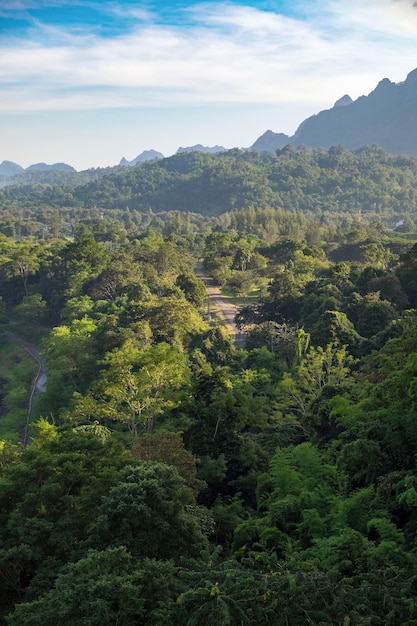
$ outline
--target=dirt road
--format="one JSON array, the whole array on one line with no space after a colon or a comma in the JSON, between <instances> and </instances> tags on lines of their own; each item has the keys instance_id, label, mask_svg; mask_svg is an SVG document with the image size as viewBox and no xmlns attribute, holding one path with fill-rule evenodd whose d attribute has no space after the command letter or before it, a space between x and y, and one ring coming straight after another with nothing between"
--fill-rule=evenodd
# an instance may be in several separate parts
<instances>
[{"instance_id":1,"label":"dirt road","mask_svg":"<svg viewBox=\"0 0 417 626\"><path fill-rule=\"evenodd\" d=\"M240 332L234 321L235 316L237 312L237 307L233 304L227 301L221 293L219 287L215 286L213 279L205 274L202 264L197 264L194 271L197 277L201 279L205 284L208 296L215 305L226 324L225 325L227 330L233 339L234 345L237 347L242 347L244 343L244 334Z\"/></svg>"}]
</instances>

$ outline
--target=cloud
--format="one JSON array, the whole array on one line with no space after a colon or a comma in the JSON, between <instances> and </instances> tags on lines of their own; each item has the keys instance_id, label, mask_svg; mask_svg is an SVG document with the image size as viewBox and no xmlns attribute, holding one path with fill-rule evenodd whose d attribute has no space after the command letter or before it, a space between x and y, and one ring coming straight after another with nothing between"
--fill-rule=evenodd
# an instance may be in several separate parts
<instances>
[{"instance_id":1,"label":"cloud","mask_svg":"<svg viewBox=\"0 0 417 626\"><path fill-rule=\"evenodd\" d=\"M73 2L66 0L2 0L0 7L0 15L18 14L20 12L32 9L39 9L65 6ZM76 4L79 4L78 0L74 0Z\"/></svg>"},{"instance_id":2,"label":"cloud","mask_svg":"<svg viewBox=\"0 0 417 626\"><path fill-rule=\"evenodd\" d=\"M101 10L121 12L130 18L130 30L112 37L100 36L96 30L46 25L36 21L26 37L8 36L0 46L0 112L121 107L162 106L207 103L243 103L322 102L327 95L330 104L354 84L357 92L354 97L370 91L381 77L381 66L385 75L404 71L407 61L403 52L410 56L411 70L417 54L415 9L411 0L370 0L364 5L363 0L305 4L300 19L237 4L206 3L193 6L184 13L188 18L186 27L158 23L151 12L132 6L122 10L121 4L101 5ZM18 6L18 1L7 0L7 7ZM22 0L21 5L30 6L30 1Z\"/></svg>"},{"instance_id":3,"label":"cloud","mask_svg":"<svg viewBox=\"0 0 417 626\"><path fill-rule=\"evenodd\" d=\"M334 2L330 5L333 16L345 28L352 28L357 32L384 39L387 44L387 38L393 37L397 40L404 41L415 38L417 34L417 10L415 0L369 0L365 3L361 0L351 0L348 11L338 2Z\"/></svg>"}]
</instances>

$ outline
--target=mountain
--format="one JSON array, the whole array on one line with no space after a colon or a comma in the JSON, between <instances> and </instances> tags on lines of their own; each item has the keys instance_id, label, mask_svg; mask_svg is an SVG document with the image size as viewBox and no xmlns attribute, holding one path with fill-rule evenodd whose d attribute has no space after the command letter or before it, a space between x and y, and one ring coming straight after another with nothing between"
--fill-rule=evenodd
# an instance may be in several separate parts
<instances>
[{"instance_id":1,"label":"mountain","mask_svg":"<svg viewBox=\"0 0 417 626\"><path fill-rule=\"evenodd\" d=\"M275 133L271 130L267 130L262 136L257 139L250 149L253 150L258 150L262 152L274 152L278 149L282 148L288 144L290 140L289 136L283 133Z\"/></svg>"},{"instance_id":2,"label":"mountain","mask_svg":"<svg viewBox=\"0 0 417 626\"><path fill-rule=\"evenodd\" d=\"M202 152L206 153L215 154L228 151L225 147L216 145L217 146L209 147L199 144L193 146L187 147L179 147L176 153L177 154L192 152Z\"/></svg>"},{"instance_id":3,"label":"mountain","mask_svg":"<svg viewBox=\"0 0 417 626\"><path fill-rule=\"evenodd\" d=\"M24 171L24 168L17 164L13 162L4 160L0 165L0 176L13 176L20 173Z\"/></svg>"},{"instance_id":4,"label":"mountain","mask_svg":"<svg viewBox=\"0 0 417 626\"><path fill-rule=\"evenodd\" d=\"M341 106L347 106L353 103L353 101L351 97L347 94L346 94L338 100L335 103L333 108L335 108Z\"/></svg>"},{"instance_id":5,"label":"mountain","mask_svg":"<svg viewBox=\"0 0 417 626\"><path fill-rule=\"evenodd\" d=\"M75 172L76 170L71 166L64 163L56 163L51 165L44 163L37 163L29 166L25 171L48 171L55 170L69 172Z\"/></svg>"},{"instance_id":6,"label":"mountain","mask_svg":"<svg viewBox=\"0 0 417 626\"><path fill-rule=\"evenodd\" d=\"M20 168L16 174L10 175L0 174L0 189L10 186L20 186L43 185L53 186L72 185L76 186L85 184L103 177L120 168L116 167L110 168L94 168L78 172L70 166L56 168L53 166L48 166L45 170L42 163L34 166L31 166L26 169Z\"/></svg>"},{"instance_id":7,"label":"mountain","mask_svg":"<svg viewBox=\"0 0 417 626\"><path fill-rule=\"evenodd\" d=\"M20 165L10 161L3 161L0 165L0 187L18 184L31 184L35 182L52 184L56 184L63 181L61 176L68 175L73 175L77 173L73 167L63 163L57 163L50 165L43 163L34 164L25 169Z\"/></svg>"},{"instance_id":8,"label":"mountain","mask_svg":"<svg viewBox=\"0 0 417 626\"><path fill-rule=\"evenodd\" d=\"M385 77L368 96L362 96L354 101L346 94L336 102L332 109L322 111L304 120L293 136L286 139L288 144L328 148L332 146L340 145L347 149L354 150L366 145L377 145L393 154L404 154L417 157L417 68L409 73L405 81L395 84ZM274 151L282 146L284 134L268 131L255 142L251 148L263 151Z\"/></svg>"},{"instance_id":9,"label":"mountain","mask_svg":"<svg viewBox=\"0 0 417 626\"><path fill-rule=\"evenodd\" d=\"M382 79L374 90L366 96L362 96L354 100L346 94L337 100L331 109L324 110L306 119L301 123L293 136L268 130L255 141L250 147L242 150L254 150L264 152L275 152L288 145L327 148L339 145L350 150L355 150L366 145L377 145L392 154L403 154L417 157L417 68L408 74L405 81L395 84L387 78ZM64 163L49 165L40 162L25 169L19 165L10 161L3 161L0 165L0 181L3 186L11 182L7 179L25 171L56 171L75 172L74 168ZM143 162L165 158L161 152L152 149L144 151L131 161L123 157L118 166L131 167ZM178 148L176 154L197 152L215 154L227 152L225 147L218 145L210 146L197 145Z\"/></svg>"},{"instance_id":10,"label":"mountain","mask_svg":"<svg viewBox=\"0 0 417 626\"><path fill-rule=\"evenodd\" d=\"M129 167L135 166L136 164L151 160L160 159L164 158L164 155L161 153L152 149L150 150L145 150L134 159L129 161L123 157L120 162L119 165L124 167L128 166Z\"/></svg>"},{"instance_id":11,"label":"mountain","mask_svg":"<svg viewBox=\"0 0 417 626\"><path fill-rule=\"evenodd\" d=\"M182 211L211 217L254 207L258 210L269 209L315 213L327 212L334 215L368 213L389 215L396 223L409 214L414 216L417 203L417 158L390 154L377 146L362 147L353 152L338 146L317 149L289 144L275 153L235 149L218 154L211 154L194 151L140 164L135 167L118 167L76 173L56 172L24 172L11 180L25 176L25 183L9 185L0 190L0 210L30 209L35 211L40 207L70 210L97 207L105 211L125 211L163 213L171 211ZM28 176L34 178L28 185Z\"/></svg>"}]
</instances>

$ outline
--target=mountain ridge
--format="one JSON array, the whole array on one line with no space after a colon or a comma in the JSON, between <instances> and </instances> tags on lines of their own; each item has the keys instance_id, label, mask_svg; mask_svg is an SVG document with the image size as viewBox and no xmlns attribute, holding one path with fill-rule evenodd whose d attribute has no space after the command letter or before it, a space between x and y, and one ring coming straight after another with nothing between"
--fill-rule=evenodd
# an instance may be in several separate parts
<instances>
[{"instance_id":1,"label":"mountain ridge","mask_svg":"<svg viewBox=\"0 0 417 626\"><path fill-rule=\"evenodd\" d=\"M299 126L293 136L288 136L288 143L297 146L305 145L314 148L329 148L338 144L351 151L367 145L377 145L393 155L403 154L417 157L417 68L408 74L404 82L395 83L384 77L369 94L353 100L346 94L335 103L331 109L324 110L305 119ZM271 151L282 148L282 133L271 133L268 138ZM256 143L250 149L255 149Z\"/></svg>"},{"instance_id":2,"label":"mountain ridge","mask_svg":"<svg viewBox=\"0 0 417 626\"><path fill-rule=\"evenodd\" d=\"M328 148L339 145L351 151L367 145L377 145L394 155L402 154L410 156L417 156L417 68L409 73L403 82L395 83L384 77L367 96L363 95L354 100L347 94L338 99L330 109L325 109L303 120L292 136L268 130L255 140L251 146L241 150L257 150L263 152L274 152L290 144L296 146L304 145L314 148ZM6 179L28 171L76 171L73 167L62 162L51 165L40 163L25 168L11 161L3 161L0 165L0 176L4 184ZM149 160L166 158L161 152L152 149L144 151L131 161L122 158L117 167L131 167ZM197 144L189 147L179 147L175 154L194 151L215 154L229 150L219 145L210 147Z\"/></svg>"},{"instance_id":3,"label":"mountain ridge","mask_svg":"<svg viewBox=\"0 0 417 626\"><path fill-rule=\"evenodd\" d=\"M10 176L12 177L18 174L21 174L25 172L42 171L51 171L51 170L67 172L76 172L76 169L70 165L62 162L51 164L47 164L43 162L32 164L26 168L24 168L20 165L12 161L3 160L0 164L0 176Z\"/></svg>"}]
</instances>

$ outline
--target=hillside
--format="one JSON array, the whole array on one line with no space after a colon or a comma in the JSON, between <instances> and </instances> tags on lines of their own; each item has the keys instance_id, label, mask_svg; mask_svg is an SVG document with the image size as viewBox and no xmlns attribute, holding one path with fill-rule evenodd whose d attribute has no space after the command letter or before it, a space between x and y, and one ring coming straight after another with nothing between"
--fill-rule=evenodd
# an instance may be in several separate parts
<instances>
[{"instance_id":1,"label":"hillside","mask_svg":"<svg viewBox=\"0 0 417 626\"><path fill-rule=\"evenodd\" d=\"M99 179L120 168L119 165L114 167L91 169L79 172L73 170L45 169L32 169L28 168L10 176L4 175L0 175L0 188L10 187L39 185L50 186L62 186L67 185L76 186L85 184L88 182Z\"/></svg>"},{"instance_id":2,"label":"hillside","mask_svg":"<svg viewBox=\"0 0 417 626\"><path fill-rule=\"evenodd\" d=\"M368 213L402 216L406 213L414 213L417 207L417 160L410 157L394 156L376 147L365 147L353 152L338 147L316 150L287 146L275 154L234 150L219 154L192 152L140 164L131 168L96 171L97 179L81 184L86 173L72 174L73 184L36 184L20 186L8 186L0 191L0 210L33 209L42 207L58 209L73 207L89 209L94 207L107 210L129 210L143 213L154 212L181 211L209 216L217 216L230 211L251 206L259 208L268 207L307 212Z\"/></svg>"}]
</instances>

